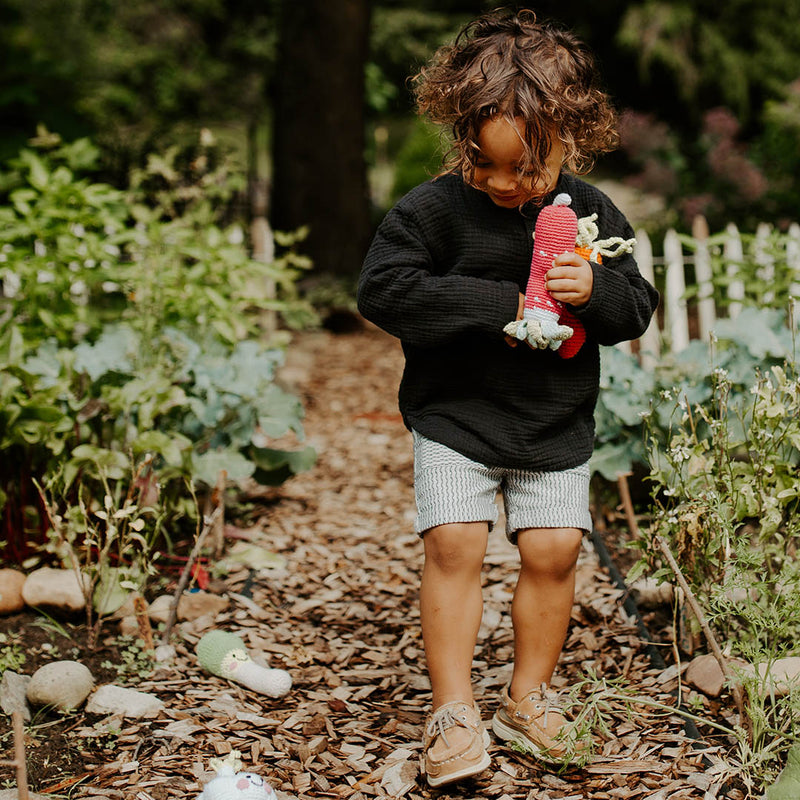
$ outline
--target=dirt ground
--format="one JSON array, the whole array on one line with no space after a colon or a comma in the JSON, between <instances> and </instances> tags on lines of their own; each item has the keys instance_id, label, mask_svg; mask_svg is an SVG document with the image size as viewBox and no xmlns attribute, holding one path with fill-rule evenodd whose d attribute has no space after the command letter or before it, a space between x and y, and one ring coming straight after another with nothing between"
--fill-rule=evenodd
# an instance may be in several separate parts
<instances>
[{"instance_id":1,"label":"dirt ground","mask_svg":"<svg viewBox=\"0 0 800 800\"><path fill-rule=\"evenodd\" d=\"M582 686L581 699L604 685L615 690L603 703L603 725L595 731L596 752L588 766L557 772L493 742L491 768L477 779L431 791L418 771L421 729L430 700L419 627L417 600L422 548L412 529L413 497L410 437L397 414L396 391L402 365L399 343L370 326L343 333L315 332L298 335L281 379L301 396L306 408L306 439L319 452L317 466L273 491L252 489L239 499L248 522L226 527L231 552L250 544L280 556L275 566L230 562L217 589L230 603L217 617L179 625L178 658L148 676L128 676L126 685L159 696L166 707L155 716L138 720L95 717L79 711L67 717L40 712L26 730L26 751L33 790L53 796L139 800L195 799L210 776L210 760L237 749L247 770L263 775L282 798L489 798L529 800L743 798L743 794L720 776L717 744L710 728L699 725L700 740L687 736L682 719L668 710L653 710L653 700L673 708L681 671L667 642L662 647L666 667L655 667L623 605L622 592L611 583L588 540L581 556L572 624L554 684L564 687ZM475 652L475 692L485 720L494 712L497 693L509 677L513 640L508 610L518 562L516 552L498 529L492 535L484 572L484 618ZM237 632L254 651L290 672L295 686L285 699L270 699L205 673L195 659L194 644L211 627ZM3 621L0 631L23 630L31 655L22 673L53 657L86 659L77 622L62 637L27 614ZM7 717L0 718L0 758L11 758L12 744ZM126 652L109 636L104 661L120 664ZM13 786L13 769L0 765L0 788ZM99 684L115 678L107 668L96 675Z\"/></svg>"}]
</instances>

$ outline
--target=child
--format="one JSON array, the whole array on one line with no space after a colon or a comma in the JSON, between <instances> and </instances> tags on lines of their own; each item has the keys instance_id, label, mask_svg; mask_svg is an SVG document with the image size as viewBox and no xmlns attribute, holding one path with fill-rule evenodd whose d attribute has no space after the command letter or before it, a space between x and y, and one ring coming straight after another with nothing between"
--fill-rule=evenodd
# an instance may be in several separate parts
<instances>
[{"instance_id":1,"label":"child","mask_svg":"<svg viewBox=\"0 0 800 800\"><path fill-rule=\"evenodd\" d=\"M424 729L422 767L432 787L475 775L489 766L488 739L472 694L471 664L482 615L481 571L490 529L497 518L496 492L503 492L507 534L520 551L520 571L511 607L515 654L511 682L502 690L492 724L494 734L548 760L564 757L564 743L557 735L566 723L548 686L565 640L573 601L575 567L583 532L590 530L588 464L594 437L593 413L599 389L599 346L636 338L644 332L657 304L657 293L641 276L629 251L633 242L630 224L603 193L563 170L586 172L595 155L613 148L615 119L606 96L597 88L592 59L574 36L538 22L533 12L493 12L474 21L417 76L416 95L420 110L450 129L453 139L444 174L412 190L384 217L366 257L359 284L359 307L363 315L402 341L406 362L399 393L400 408L414 441L417 530L422 537L425 555L420 594L422 632L432 691L432 712ZM572 251L557 256L546 276L546 290L572 314L572 328L585 332L585 343L567 359L557 351L558 341L540 350L504 335L508 322L522 319L537 214L559 194L568 194L585 233L595 231L593 262Z\"/></svg>"}]
</instances>

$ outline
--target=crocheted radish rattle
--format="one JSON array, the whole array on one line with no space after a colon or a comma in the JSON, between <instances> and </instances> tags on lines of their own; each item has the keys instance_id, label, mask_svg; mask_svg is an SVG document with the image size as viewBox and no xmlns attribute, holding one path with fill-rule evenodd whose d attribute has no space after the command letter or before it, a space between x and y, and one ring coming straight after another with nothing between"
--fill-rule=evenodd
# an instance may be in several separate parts
<instances>
[{"instance_id":1,"label":"crocheted radish rattle","mask_svg":"<svg viewBox=\"0 0 800 800\"><path fill-rule=\"evenodd\" d=\"M540 349L549 348L556 351L574 333L572 328L559 322L565 306L554 299L546 289L545 280L546 274L553 264L555 257L565 252L574 251L578 229L577 215L569 206L572 197L563 193L555 197L553 204L542 209L536 221L534 237L534 247L529 279L527 284L524 304L523 319L509 323L504 328L505 333Z\"/></svg>"},{"instance_id":2,"label":"crocheted radish rattle","mask_svg":"<svg viewBox=\"0 0 800 800\"><path fill-rule=\"evenodd\" d=\"M222 631L211 631L203 636L197 644L196 651L200 664L214 675L231 680L261 694L276 698L285 696L291 690L292 682L290 674L282 669L271 669L258 664L250 658L243 640L235 634Z\"/></svg>"},{"instance_id":3,"label":"crocheted radish rattle","mask_svg":"<svg viewBox=\"0 0 800 800\"><path fill-rule=\"evenodd\" d=\"M261 777L252 773L240 771L242 764L239 751L233 751L224 759L211 759L211 766L218 774L205 785L197 800L277 800L277 795L269 784Z\"/></svg>"}]
</instances>

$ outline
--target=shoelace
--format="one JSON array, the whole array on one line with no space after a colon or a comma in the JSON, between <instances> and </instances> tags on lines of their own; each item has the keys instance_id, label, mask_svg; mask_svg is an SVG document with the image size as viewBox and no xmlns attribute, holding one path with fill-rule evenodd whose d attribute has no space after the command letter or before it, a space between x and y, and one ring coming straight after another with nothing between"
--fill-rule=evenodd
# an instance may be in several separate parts
<instances>
[{"instance_id":1,"label":"shoelace","mask_svg":"<svg viewBox=\"0 0 800 800\"><path fill-rule=\"evenodd\" d=\"M449 747L449 742L446 735L446 730L469 722L466 714L463 710L459 713L455 713L454 709L449 707L445 707L434 713L428 724L426 732L431 741L439 734L444 739L445 745Z\"/></svg>"},{"instance_id":2,"label":"shoelace","mask_svg":"<svg viewBox=\"0 0 800 800\"><path fill-rule=\"evenodd\" d=\"M555 711L559 711L557 701L558 695L553 691L548 689L546 684L542 683L540 687L540 691L543 703L544 703L544 713L542 722L542 726L546 731L547 729L548 716L551 708Z\"/></svg>"},{"instance_id":3,"label":"shoelace","mask_svg":"<svg viewBox=\"0 0 800 800\"><path fill-rule=\"evenodd\" d=\"M544 708L541 725L546 731L547 727L548 717L551 709L556 713L560 713L560 706L558 702L558 694L554 690L548 689L547 684L543 682L539 689L541 700L534 705L538 710L543 704ZM531 715L516 712L518 717L522 719L529 720Z\"/></svg>"}]
</instances>

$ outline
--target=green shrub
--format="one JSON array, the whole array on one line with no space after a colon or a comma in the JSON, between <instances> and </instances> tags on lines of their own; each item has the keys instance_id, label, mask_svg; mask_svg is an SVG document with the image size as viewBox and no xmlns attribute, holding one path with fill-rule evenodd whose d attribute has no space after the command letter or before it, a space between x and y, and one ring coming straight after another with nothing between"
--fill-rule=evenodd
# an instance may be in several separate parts
<instances>
[{"instance_id":1,"label":"green shrub","mask_svg":"<svg viewBox=\"0 0 800 800\"><path fill-rule=\"evenodd\" d=\"M43 506L29 490L32 477L45 484L57 475L64 498L79 484L101 499L107 492L101 481L125 484L146 456L168 507L160 525L193 513L186 484L214 484L221 469L234 481L246 477L277 483L314 462L311 448L287 451L270 443L288 433L302 439L302 404L275 384L275 371L283 358L286 339L265 334L263 316L269 312L293 320L309 319L309 310L299 298L294 284L309 262L294 251L298 235L281 236L282 256L269 264L250 258L241 226L226 221L236 182L209 152L214 144L205 138L190 166L183 166L177 150L153 158L124 191L80 177L93 164L94 150L85 140L45 150L24 150L0 176L0 266L0 500L7 541L18 544L16 556L27 553L24 536L41 541L45 522Z\"/></svg>"},{"instance_id":2,"label":"green shrub","mask_svg":"<svg viewBox=\"0 0 800 800\"><path fill-rule=\"evenodd\" d=\"M756 371L748 391L740 391L726 369L713 370L711 396L693 404L678 393L665 405L673 422L666 438L651 435L651 479L653 486L653 520L637 543L644 555L628 579L645 570L657 580L676 581L671 568L663 563L660 542L667 543L723 652L750 666L732 670L744 689L743 718L731 732L731 750L726 757L731 776L743 782L750 796L758 796L776 778L788 752L798 744L797 728L800 721L800 685L777 691L770 673L777 660L795 652L800 629L800 564L796 558L800 543L800 372L794 359L764 372Z\"/></svg>"},{"instance_id":3,"label":"green shrub","mask_svg":"<svg viewBox=\"0 0 800 800\"><path fill-rule=\"evenodd\" d=\"M620 475L650 464L643 420L647 417L651 442L667 443L673 422L670 401L675 397L692 406L706 404L712 400L717 379L715 369L724 370L729 378L732 396L749 396L752 380L757 371L766 372L793 357L793 337L787 325L786 314L777 309L747 307L734 319L718 319L713 342L693 340L688 347L678 353L664 353L652 369L644 369L635 357L613 348L603 348L601 352L601 389L596 412L597 444L591 462L593 470L612 482Z\"/></svg>"}]
</instances>

